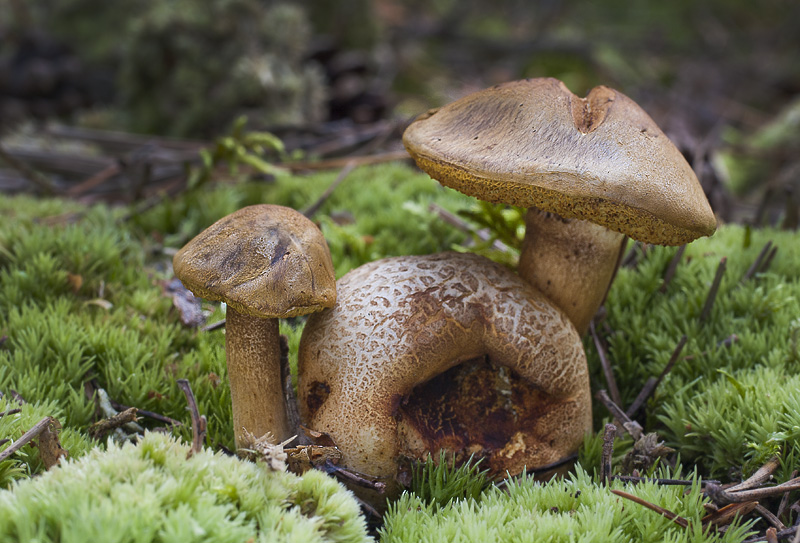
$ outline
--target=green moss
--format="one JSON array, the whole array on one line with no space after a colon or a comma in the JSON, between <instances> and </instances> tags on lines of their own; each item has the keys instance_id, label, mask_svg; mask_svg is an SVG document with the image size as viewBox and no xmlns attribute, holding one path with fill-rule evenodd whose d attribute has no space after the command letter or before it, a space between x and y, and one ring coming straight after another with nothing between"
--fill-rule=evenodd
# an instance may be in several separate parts
<instances>
[{"instance_id":1,"label":"green moss","mask_svg":"<svg viewBox=\"0 0 800 543\"><path fill-rule=\"evenodd\" d=\"M3 541L78 542L92 541L123 542L213 541L222 542L262 541L353 542L369 540L358 506L352 495L332 479L314 470L301 477L282 472L274 472L262 465L242 461L205 450L187 459L188 447L165 435L148 433L138 445L111 446L104 452L96 449L79 460L67 462L35 479L20 482L9 491L0 491L0 537Z\"/></svg>"},{"instance_id":2,"label":"green moss","mask_svg":"<svg viewBox=\"0 0 800 543\"><path fill-rule=\"evenodd\" d=\"M408 492L390 507L381 536L382 543L407 542L480 542L484 541L507 542L521 541L582 542L679 542L742 541L747 535L748 527L732 527L721 537L703 532L699 521L705 514L699 483L695 482L686 495L684 487L670 487L647 483L629 487L613 481L611 488L624 490L687 518L694 528L686 530L659 515L614 495L606 488L595 484L586 472L579 468L567 478L540 483L527 476L511 480L502 488L492 487L482 494L479 505L474 499L455 500L439 509Z\"/></svg>"},{"instance_id":3,"label":"green moss","mask_svg":"<svg viewBox=\"0 0 800 543\"><path fill-rule=\"evenodd\" d=\"M796 396L796 383L786 377L798 374L800 363L797 350L798 318L800 314L800 250L795 233L772 230L749 231L739 226L724 226L711 238L701 239L688 246L674 278L663 293L659 291L666 268L677 249L652 247L635 269L621 269L606 302L608 331L604 336L625 407L630 405L648 377L659 375L683 334L689 338L681 357L647 406L649 429L662 430L670 445L679 449L685 459L697 463L701 473L717 476L741 470L776 424L784 408L778 398ZM741 280L768 239L779 249L768 271L746 281ZM726 270L709 318L702 324L699 318L720 259L727 257ZM594 388L606 388L595 347L589 338L585 343L594 375ZM739 402L736 382L753 384L763 400ZM784 443L795 457L800 453L800 442L788 436ZM776 377L771 389L764 382L764 374ZM729 346L722 342L734 334L738 339ZM597 407L596 414L606 414L604 407Z\"/></svg>"}]
</instances>

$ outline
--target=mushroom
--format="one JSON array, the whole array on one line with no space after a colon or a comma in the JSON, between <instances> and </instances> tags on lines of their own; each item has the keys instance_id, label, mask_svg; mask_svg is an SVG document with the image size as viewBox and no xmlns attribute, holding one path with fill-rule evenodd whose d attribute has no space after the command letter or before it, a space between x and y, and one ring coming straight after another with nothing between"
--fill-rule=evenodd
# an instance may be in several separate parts
<instances>
[{"instance_id":1,"label":"mushroom","mask_svg":"<svg viewBox=\"0 0 800 543\"><path fill-rule=\"evenodd\" d=\"M607 292L627 236L651 244L680 245L715 232L716 220L702 189L689 164L648 115L632 100L615 90L602 86L592 89L584 99L572 94L562 82L548 77L505 83L470 95L420 116L404 132L403 143L420 168L444 185L487 201L531 208L526 217L527 232L519 262L519 274L544 293L568 314L580 333L584 332Z\"/></svg>"},{"instance_id":2,"label":"mushroom","mask_svg":"<svg viewBox=\"0 0 800 543\"><path fill-rule=\"evenodd\" d=\"M512 271L479 255L448 252L434 255L393 257L365 264L342 277L337 284L338 300L332 309L310 316L301 339L298 358L298 391L301 420L311 429L331 435L340 450L344 467L375 477L397 477L401 458L422 459L444 448L462 460L472 454L483 457L492 475L501 477L554 462L575 451L591 427L591 400L587 365L580 337L564 313Z\"/></svg>"},{"instance_id":3,"label":"mushroom","mask_svg":"<svg viewBox=\"0 0 800 543\"><path fill-rule=\"evenodd\" d=\"M174 273L198 297L227 303L226 328L226 356L231 393L234 429L237 448L246 442L246 431L258 438L269 432L280 442L291 436L280 375L279 319L308 314L333 306L336 297L334 272L328 247L319 229L298 211L274 205L255 205L242 209L217 221L185 245L173 258Z\"/></svg>"}]
</instances>

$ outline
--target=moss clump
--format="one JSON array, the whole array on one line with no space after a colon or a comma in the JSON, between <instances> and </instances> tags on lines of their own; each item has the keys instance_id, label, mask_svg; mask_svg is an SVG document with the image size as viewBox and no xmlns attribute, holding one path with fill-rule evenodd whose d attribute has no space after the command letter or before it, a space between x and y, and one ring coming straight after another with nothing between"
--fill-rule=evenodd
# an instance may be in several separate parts
<instances>
[{"instance_id":1,"label":"moss clump","mask_svg":"<svg viewBox=\"0 0 800 543\"><path fill-rule=\"evenodd\" d=\"M728 224L711 237L689 244L675 275L663 293L660 289L663 276L677 248L650 247L635 269L622 268L606 301L607 317L604 337L625 407L631 403L648 377L659 375L683 334L689 338L681 357L649 402L646 429L661 431L669 444L680 452L684 461L696 462L698 471L709 477L739 476L755 466L751 461L777 448L768 444L770 433L790 432L780 438L785 457L800 458L800 442L790 430L794 424L788 399L798 396L795 376L800 370L797 342L800 328L800 249L794 231L754 230ZM779 248L768 270L744 281L744 274L770 239ZM726 269L710 315L703 323L699 318L721 258L727 258ZM594 374L594 389L605 388L597 353L590 338L585 343ZM596 412L602 416L607 410L598 406Z\"/></svg>"},{"instance_id":2,"label":"moss clump","mask_svg":"<svg viewBox=\"0 0 800 543\"><path fill-rule=\"evenodd\" d=\"M670 520L614 495L606 488L595 484L586 472L579 468L568 478L541 483L527 477L511 480L503 489L492 487L481 495L480 500L470 499L455 500L442 507L427 503L416 495L406 493L390 507L381 536L382 543L417 542L423 543L492 541L497 542L534 541L567 542L709 542L713 541L740 542L747 536L748 526L730 527L723 536L704 532L700 520L705 514L699 482L695 482L684 496L685 487L668 487L647 483L628 488L614 481L610 488L624 490L670 510L689 520L692 528L685 529L673 524Z\"/></svg>"},{"instance_id":3,"label":"moss clump","mask_svg":"<svg viewBox=\"0 0 800 543\"><path fill-rule=\"evenodd\" d=\"M205 450L187 459L188 447L167 436L149 432L138 445L110 446L106 452L96 449L79 460L67 462L35 479L23 481L0 493L0 537L3 541L76 542L96 541L117 542L215 541L226 542L259 541L356 542L369 540L359 507L352 495L332 479L314 470L300 477L283 472L274 472L261 465L241 461Z\"/></svg>"}]
</instances>

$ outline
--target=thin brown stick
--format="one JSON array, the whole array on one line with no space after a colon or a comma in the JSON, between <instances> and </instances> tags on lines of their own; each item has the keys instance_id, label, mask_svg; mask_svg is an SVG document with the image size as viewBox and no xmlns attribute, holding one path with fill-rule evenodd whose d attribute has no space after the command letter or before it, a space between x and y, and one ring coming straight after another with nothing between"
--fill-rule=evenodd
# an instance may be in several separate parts
<instances>
[{"instance_id":1,"label":"thin brown stick","mask_svg":"<svg viewBox=\"0 0 800 543\"><path fill-rule=\"evenodd\" d=\"M602 456L600 477L602 486L607 486L611 476L612 464L613 444L616 434L617 429L615 425L610 423L605 425L603 439Z\"/></svg>"},{"instance_id":2,"label":"thin brown stick","mask_svg":"<svg viewBox=\"0 0 800 543\"><path fill-rule=\"evenodd\" d=\"M216 322L199 329L203 332L208 332L215 331L219 329L225 328L226 324L226 318Z\"/></svg>"},{"instance_id":3,"label":"thin brown stick","mask_svg":"<svg viewBox=\"0 0 800 543\"><path fill-rule=\"evenodd\" d=\"M100 171L81 182L70 187L65 194L72 197L80 196L103 183L114 176L120 173L122 169L118 161L107 166Z\"/></svg>"},{"instance_id":4,"label":"thin brown stick","mask_svg":"<svg viewBox=\"0 0 800 543\"><path fill-rule=\"evenodd\" d=\"M0 417L2 417L6 415L16 414L21 412L21 410L20 408L16 408L14 409L9 410L2 412L0 412Z\"/></svg>"},{"instance_id":5,"label":"thin brown stick","mask_svg":"<svg viewBox=\"0 0 800 543\"><path fill-rule=\"evenodd\" d=\"M643 482L649 482L661 485L670 486L691 486L695 481L682 479L670 479L646 477L626 476L616 475L611 477L612 480L618 480L622 482L638 483ZM709 483L711 482L719 484L719 481L713 480L704 481L704 483Z\"/></svg>"},{"instance_id":6,"label":"thin brown stick","mask_svg":"<svg viewBox=\"0 0 800 543\"><path fill-rule=\"evenodd\" d=\"M109 432L131 422L137 422L137 409L132 407L111 417L103 419L91 425L88 430L89 435L95 439L101 439Z\"/></svg>"},{"instance_id":7,"label":"thin brown stick","mask_svg":"<svg viewBox=\"0 0 800 543\"><path fill-rule=\"evenodd\" d=\"M356 166L355 161L349 161L344 167L337 176L335 180L331 184L318 199L302 212L308 219L312 218L330 197L338 186L343 182Z\"/></svg>"},{"instance_id":8,"label":"thin brown stick","mask_svg":"<svg viewBox=\"0 0 800 543\"><path fill-rule=\"evenodd\" d=\"M632 501L660 514L665 517L671 520L676 524L684 528L688 528L689 524L688 520L666 509L642 499L637 496L618 490L612 490L610 491L616 495Z\"/></svg>"},{"instance_id":9,"label":"thin brown stick","mask_svg":"<svg viewBox=\"0 0 800 543\"><path fill-rule=\"evenodd\" d=\"M783 530L787 527L780 521L778 517L764 507L760 505L756 505L755 510L773 527L778 530Z\"/></svg>"},{"instance_id":10,"label":"thin brown stick","mask_svg":"<svg viewBox=\"0 0 800 543\"><path fill-rule=\"evenodd\" d=\"M0 158L17 171L26 179L35 185L46 194L52 194L56 192L55 188L50 180L31 168L26 164L9 153L0 144Z\"/></svg>"},{"instance_id":11,"label":"thin brown stick","mask_svg":"<svg viewBox=\"0 0 800 543\"><path fill-rule=\"evenodd\" d=\"M354 471L340 467L333 463L330 459L327 459L321 464L314 466L318 469L339 479L356 485L357 486L373 490L379 493L385 492L386 487L386 483L380 481L376 481L366 477Z\"/></svg>"},{"instance_id":12,"label":"thin brown stick","mask_svg":"<svg viewBox=\"0 0 800 543\"><path fill-rule=\"evenodd\" d=\"M750 279L754 276L761 266L765 258L769 252L772 247L773 242L770 239L764 246L759 253L754 261L742 277L741 282L743 283Z\"/></svg>"},{"instance_id":13,"label":"thin brown stick","mask_svg":"<svg viewBox=\"0 0 800 543\"><path fill-rule=\"evenodd\" d=\"M684 243L678 250L671 260L664 275L662 283L658 291L662 293L666 292L668 286L675 274L678 266L686 249L686 245Z\"/></svg>"},{"instance_id":14,"label":"thin brown stick","mask_svg":"<svg viewBox=\"0 0 800 543\"><path fill-rule=\"evenodd\" d=\"M183 426L182 422L161 414L136 408L137 410L137 415L143 417L155 420L173 426ZM113 408L118 411L123 411L133 408L122 404L110 399L110 403Z\"/></svg>"},{"instance_id":15,"label":"thin brown stick","mask_svg":"<svg viewBox=\"0 0 800 543\"><path fill-rule=\"evenodd\" d=\"M758 273L766 273L771 265L772 262L777 253L778 247L774 246L770 251L761 267L758 271Z\"/></svg>"},{"instance_id":16,"label":"thin brown stick","mask_svg":"<svg viewBox=\"0 0 800 543\"><path fill-rule=\"evenodd\" d=\"M285 335L281 334L279 339L280 361L280 370L281 380L283 387L289 434L297 436L297 445L311 445L312 441L302 429L295 390L292 381L289 359L289 352L288 339Z\"/></svg>"},{"instance_id":17,"label":"thin brown stick","mask_svg":"<svg viewBox=\"0 0 800 543\"><path fill-rule=\"evenodd\" d=\"M292 162L280 164L280 166L288 169L294 172L305 170L318 170L342 168L352 163L356 166L368 165L407 159L411 158L406 151L391 151L382 153L369 155L330 159L313 162Z\"/></svg>"},{"instance_id":18,"label":"thin brown stick","mask_svg":"<svg viewBox=\"0 0 800 543\"><path fill-rule=\"evenodd\" d=\"M489 241L491 238L487 231L483 230L478 230L474 228L468 223L456 215L435 203L428 204L428 210L437 215L440 219L462 231L471 235L475 235L484 242ZM492 247L497 250L505 252L510 252L511 248L500 240L494 240Z\"/></svg>"},{"instance_id":19,"label":"thin brown stick","mask_svg":"<svg viewBox=\"0 0 800 543\"><path fill-rule=\"evenodd\" d=\"M788 505L788 501L790 492L785 492L781 500L778 508L776 514L777 518L781 518L784 514ZM798 470L793 470L790 479L794 479L798 474Z\"/></svg>"},{"instance_id":20,"label":"thin brown stick","mask_svg":"<svg viewBox=\"0 0 800 543\"><path fill-rule=\"evenodd\" d=\"M672 369L677 361L688 339L684 334L679 341L670 358L667 364L657 378L649 378L642 389L626 412L627 416L634 417L640 409L654 393L660 383Z\"/></svg>"},{"instance_id":21,"label":"thin brown stick","mask_svg":"<svg viewBox=\"0 0 800 543\"><path fill-rule=\"evenodd\" d=\"M718 265L715 276L710 288L703 308L699 317L699 321L703 323L709 318L725 271L727 258L723 257Z\"/></svg>"},{"instance_id":22,"label":"thin brown stick","mask_svg":"<svg viewBox=\"0 0 800 543\"><path fill-rule=\"evenodd\" d=\"M187 456L189 458L202 451L204 445L207 428L207 421L205 415L200 415L196 400L188 380L184 379L178 379L177 384L185 394L191 414L193 439L191 448Z\"/></svg>"},{"instance_id":23,"label":"thin brown stick","mask_svg":"<svg viewBox=\"0 0 800 543\"><path fill-rule=\"evenodd\" d=\"M595 398L599 400L609 411L615 419L619 421L624 429L636 440L640 439L643 435L643 430L639 423L630 419L624 411L611 399L606 391L602 389L595 394Z\"/></svg>"},{"instance_id":24,"label":"thin brown stick","mask_svg":"<svg viewBox=\"0 0 800 543\"><path fill-rule=\"evenodd\" d=\"M593 341L598 353L603 371L611 398L616 405L622 405L620 393L615 380L611 366L609 362L603 345L597 333L594 321L590 322L590 331Z\"/></svg>"}]
</instances>

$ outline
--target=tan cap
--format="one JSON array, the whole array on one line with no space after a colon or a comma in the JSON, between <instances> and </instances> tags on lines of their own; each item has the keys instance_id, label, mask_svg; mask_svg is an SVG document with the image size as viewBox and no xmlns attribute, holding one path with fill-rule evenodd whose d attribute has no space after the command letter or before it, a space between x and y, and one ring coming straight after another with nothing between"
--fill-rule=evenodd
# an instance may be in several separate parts
<instances>
[{"instance_id":1,"label":"tan cap","mask_svg":"<svg viewBox=\"0 0 800 543\"><path fill-rule=\"evenodd\" d=\"M561 82L551 77L510 82L477 92L421 116L408 127L403 138L404 144L421 169L447 186L487 201L542 209L565 217L590 220L643 242L666 245L679 245L715 232L716 220L697 178L682 155L650 118L635 102L615 90L602 86L592 89L586 98L578 98Z\"/></svg>"},{"instance_id":2,"label":"tan cap","mask_svg":"<svg viewBox=\"0 0 800 543\"><path fill-rule=\"evenodd\" d=\"M242 314L263 318L286 318L311 313L333 305L336 298L334 271L328 247L320 231L315 224L300 213L287 207L266 204L246 207L218 221L199 234L178 252L173 259L174 272L187 288L198 296L208 300L223 301Z\"/></svg>"}]
</instances>

